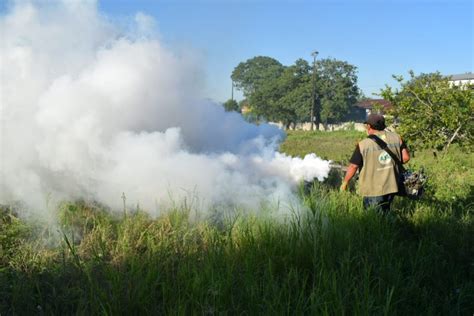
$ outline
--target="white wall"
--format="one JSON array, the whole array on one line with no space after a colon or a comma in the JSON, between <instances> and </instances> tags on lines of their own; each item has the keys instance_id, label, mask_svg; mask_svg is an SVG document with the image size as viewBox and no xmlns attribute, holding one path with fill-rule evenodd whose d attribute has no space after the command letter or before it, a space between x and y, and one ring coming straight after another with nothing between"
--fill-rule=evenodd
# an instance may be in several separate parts
<instances>
[{"instance_id":1,"label":"white wall","mask_svg":"<svg viewBox=\"0 0 474 316\"><path fill-rule=\"evenodd\" d=\"M472 79L455 80L453 80L449 82L453 85L460 86L464 86L469 84L474 85L474 78Z\"/></svg>"},{"instance_id":2,"label":"white wall","mask_svg":"<svg viewBox=\"0 0 474 316\"><path fill-rule=\"evenodd\" d=\"M355 130L360 131L365 131L365 126L363 123L345 122L346 123L334 124L330 124L326 125L326 127L325 131L347 130L354 128ZM309 123L298 123L298 124L290 126L289 130L299 130L310 131L311 129L311 124ZM285 128L284 124L280 123L271 122L269 123L275 125L280 128L285 129ZM321 127L324 131L324 127L321 123ZM315 125L314 128L316 128Z\"/></svg>"}]
</instances>

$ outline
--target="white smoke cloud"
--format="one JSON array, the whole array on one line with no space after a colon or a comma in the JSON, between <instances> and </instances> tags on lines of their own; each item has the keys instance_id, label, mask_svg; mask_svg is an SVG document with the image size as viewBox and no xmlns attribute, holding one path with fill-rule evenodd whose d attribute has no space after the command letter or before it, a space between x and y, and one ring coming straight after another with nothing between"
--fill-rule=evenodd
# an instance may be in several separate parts
<instances>
[{"instance_id":1,"label":"white smoke cloud","mask_svg":"<svg viewBox=\"0 0 474 316\"><path fill-rule=\"evenodd\" d=\"M21 200L33 209L44 210L46 201L79 198L93 199L120 209L122 191L129 200L154 213L169 204L170 197L178 200L191 194L198 197L205 205L222 204L256 208L262 200L275 201L289 199L296 184L303 179L324 178L329 170L329 163L311 154L302 159L285 156L274 150L285 134L274 126L248 124L238 113L226 113L221 106L204 100L202 93L204 75L200 67L201 62L193 53L173 52L157 39L155 20L139 12L126 32L97 11L96 3L92 1L65 1L46 5L35 5L25 2L18 3L0 18L2 37L0 55L1 88L0 121L0 204Z\"/></svg>"}]
</instances>

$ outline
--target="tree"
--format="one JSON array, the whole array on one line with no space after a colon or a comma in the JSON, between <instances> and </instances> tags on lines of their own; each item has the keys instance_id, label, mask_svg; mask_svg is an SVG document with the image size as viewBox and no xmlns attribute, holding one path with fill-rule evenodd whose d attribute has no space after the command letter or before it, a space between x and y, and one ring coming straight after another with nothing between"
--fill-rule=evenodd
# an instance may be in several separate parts
<instances>
[{"instance_id":1,"label":"tree","mask_svg":"<svg viewBox=\"0 0 474 316\"><path fill-rule=\"evenodd\" d=\"M409 71L410 79L406 81L402 76L393 76L400 84L400 89L395 90L388 86L381 90L381 95L386 99L391 101L394 107L392 112L400 122L399 131L405 139L418 148L431 148L439 150L447 150L452 143L459 143L469 147L473 145L474 122L474 86L457 86L450 84L449 79L438 73L422 74L415 76L414 71Z\"/></svg>"},{"instance_id":2,"label":"tree","mask_svg":"<svg viewBox=\"0 0 474 316\"><path fill-rule=\"evenodd\" d=\"M328 58L320 60L316 62L317 79L316 84L317 99L320 103L321 117L322 122L326 124L340 122L346 115L350 113L351 108L357 101L359 90L357 86L357 80L356 67L346 62Z\"/></svg>"},{"instance_id":3,"label":"tree","mask_svg":"<svg viewBox=\"0 0 474 316\"><path fill-rule=\"evenodd\" d=\"M223 105L223 106L227 112L235 111L236 112L240 112L240 108L238 102L232 99L228 99Z\"/></svg>"},{"instance_id":4,"label":"tree","mask_svg":"<svg viewBox=\"0 0 474 316\"><path fill-rule=\"evenodd\" d=\"M249 97L253 93L272 79L280 76L284 69L284 66L279 62L271 57L261 56L257 56L239 64L233 71L231 77L236 88L242 91L245 97Z\"/></svg>"},{"instance_id":5,"label":"tree","mask_svg":"<svg viewBox=\"0 0 474 316\"><path fill-rule=\"evenodd\" d=\"M312 93L311 72L311 68L306 60L302 59L297 59L295 64L286 68L279 81L280 85L281 96L276 103L277 108L285 110L289 115L281 117L281 121L285 122L288 127L290 123L306 122L310 120L310 109L312 105Z\"/></svg>"},{"instance_id":6,"label":"tree","mask_svg":"<svg viewBox=\"0 0 474 316\"><path fill-rule=\"evenodd\" d=\"M273 121L283 122L287 127L293 123L306 122L310 121L310 115L313 99L312 91L313 87L313 69L305 59L297 59L294 64L289 66L283 66L274 58L258 56L239 64L234 70L231 76L236 87L242 89L254 116ZM356 67L345 62L332 59L323 59L316 63L317 76L316 85L316 100L317 108L322 109L320 113L324 123L331 123L340 121L350 112L350 108L356 101L358 95Z\"/></svg>"},{"instance_id":7,"label":"tree","mask_svg":"<svg viewBox=\"0 0 474 316\"><path fill-rule=\"evenodd\" d=\"M283 122L287 127L294 123L300 122L309 119L309 111L311 102L310 69L308 62L302 59L298 59L294 65L284 68L283 72L278 76L269 78L252 93L248 98L254 112L258 115L266 118L267 120Z\"/></svg>"}]
</instances>

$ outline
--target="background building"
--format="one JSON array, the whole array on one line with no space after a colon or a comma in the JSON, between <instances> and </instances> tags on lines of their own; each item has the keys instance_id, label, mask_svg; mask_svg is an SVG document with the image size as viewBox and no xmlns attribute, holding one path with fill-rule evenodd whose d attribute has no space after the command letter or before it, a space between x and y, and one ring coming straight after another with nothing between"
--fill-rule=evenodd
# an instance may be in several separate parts
<instances>
[{"instance_id":1,"label":"background building","mask_svg":"<svg viewBox=\"0 0 474 316\"><path fill-rule=\"evenodd\" d=\"M451 75L449 81L453 83L452 84L457 86L462 85L462 86L470 84L470 85L474 85L474 74L471 72L466 72L468 73Z\"/></svg>"}]
</instances>

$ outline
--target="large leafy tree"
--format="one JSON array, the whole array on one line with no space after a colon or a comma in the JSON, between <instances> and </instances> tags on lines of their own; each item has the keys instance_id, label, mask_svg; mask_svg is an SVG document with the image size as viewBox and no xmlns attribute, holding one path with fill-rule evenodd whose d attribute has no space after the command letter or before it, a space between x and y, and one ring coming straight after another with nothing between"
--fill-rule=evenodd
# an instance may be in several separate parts
<instances>
[{"instance_id":1,"label":"large leafy tree","mask_svg":"<svg viewBox=\"0 0 474 316\"><path fill-rule=\"evenodd\" d=\"M281 95L275 103L277 113L279 109L286 110L286 113L291 113L291 116L283 116L279 117L279 120L287 124L308 121L310 120L310 108L312 105L312 93L311 72L311 68L306 60L302 59L298 59L295 64L285 68L285 71L279 79L280 89Z\"/></svg>"},{"instance_id":2,"label":"large leafy tree","mask_svg":"<svg viewBox=\"0 0 474 316\"><path fill-rule=\"evenodd\" d=\"M393 76L400 84L399 90L388 86L381 91L381 95L386 99L391 101L394 106L393 114L400 120L399 132L417 148L429 148L447 150L452 143L459 143L471 147L473 143L474 125L474 86L457 86L450 83L448 78L443 76L439 73L422 74L415 76L414 72L409 71L410 79L406 80L401 76Z\"/></svg>"},{"instance_id":3,"label":"large leafy tree","mask_svg":"<svg viewBox=\"0 0 474 316\"><path fill-rule=\"evenodd\" d=\"M239 64L233 71L231 77L235 87L243 92L244 96L248 97L260 88L266 85L268 81L280 76L284 70L284 66L279 62L271 57L263 56L257 56Z\"/></svg>"},{"instance_id":4,"label":"large leafy tree","mask_svg":"<svg viewBox=\"0 0 474 316\"><path fill-rule=\"evenodd\" d=\"M269 120L282 122L288 126L292 123L300 122L309 119L309 112L311 103L310 68L306 60L298 59L293 66L285 67L283 72L279 76L271 77L253 93L249 97L249 102L254 112L260 116L264 117Z\"/></svg>"},{"instance_id":5,"label":"large leafy tree","mask_svg":"<svg viewBox=\"0 0 474 316\"><path fill-rule=\"evenodd\" d=\"M339 122L350 112L351 108L357 101L359 90L357 86L357 68L347 62L334 59L322 59L316 63L316 71L317 85L316 83L317 101L321 103L319 107L321 119L323 123L335 123Z\"/></svg>"},{"instance_id":6,"label":"large leafy tree","mask_svg":"<svg viewBox=\"0 0 474 316\"><path fill-rule=\"evenodd\" d=\"M358 94L356 68L346 62L330 59L324 59L316 62L316 76L313 77L313 67L305 59L297 59L293 65L284 66L274 59L269 57L258 56L238 65L232 73L232 78L237 88L242 90L254 115L273 121L279 121L288 126L293 123L310 121L310 114L313 103L313 97L315 97L315 104L324 123L338 122L349 113L351 106L356 102ZM316 87L316 94L313 93L313 83Z\"/></svg>"}]
</instances>

